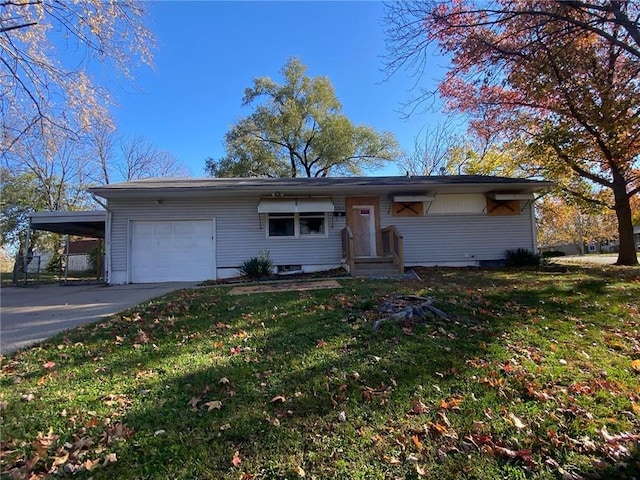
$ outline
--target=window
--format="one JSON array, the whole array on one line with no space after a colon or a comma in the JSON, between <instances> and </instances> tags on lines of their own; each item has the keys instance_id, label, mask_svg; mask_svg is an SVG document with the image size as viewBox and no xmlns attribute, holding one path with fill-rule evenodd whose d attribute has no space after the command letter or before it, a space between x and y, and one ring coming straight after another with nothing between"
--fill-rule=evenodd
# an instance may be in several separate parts
<instances>
[{"instance_id":1,"label":"window","mask_svg":"<svg viewBox=\"0 0 640 480\"><path fill-rule=\"evenodd\" d=\"M299 214L299 232L301 236L308 235L325 235L325 217L324 213L306 213L304 214Z\"/></svg>"},{"instance_id":2,"label":"window","mask_svg":"<svg viewBox=\"0 0 640 480\"><path fill-rule=\"evenodd\" d=\"M403 201L401 202L394 201L392 205L392 216L424 216L424 202Z\"/></svg>"},{"instance_id":3,"label":"window","mask_svg":"<svg viewBox=\"0 0 640 480\"><path fill-rule=\"evenodd\" d=\"M268 237L290 237L295 236L295 219L294 214L274 214L269 214L268 225Z\"/></svg>"},{"instance_id":4,"label":"window","mask_svg":"<svg viewBox=\"0 0 640 480\"><path fill-rule=\"evenodd\" d=\"M268 226L268 237L302 237L323 236L327 236L326 223L326 217L325 213L319 212L312 212L308 213L270 213L267 220Z\"/></svg>"}]
</instances>

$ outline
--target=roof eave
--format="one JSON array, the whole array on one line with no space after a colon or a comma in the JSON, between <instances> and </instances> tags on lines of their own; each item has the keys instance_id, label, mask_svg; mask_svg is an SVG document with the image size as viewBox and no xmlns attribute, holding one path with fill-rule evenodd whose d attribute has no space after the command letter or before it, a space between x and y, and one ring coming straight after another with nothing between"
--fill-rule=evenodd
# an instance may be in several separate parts
<instances>
[{"instance_id":1,"label":"roof eave","mask_svg":"<svg viewBox=\"0 0 640 480\"><path fill-rule=\"evenodd\" d=\"M371 187L375 188L382 194L397 192L413 192L421 190L431 193L485 193L497 190L526 193L535 193L553 186L553 182L539 181L525 181L506 183L501 182L489 183L482 182L474 183L437 183L421 182L392 185L351 184L317 185L302 184L298 185L273 184L268 186L264 184L235 186L231 184L222 185L192 186L159 186L150 184L146 186L137 185L129 187L124 186L116 188L110 187L95 187L88 190L105 199L129 198L146 198L162 196L170 196L184 197L192 195L199 196L236 196L245 193L253 193L262 195L276 192L300 195L309 194L329 194L352 193L356 195L362 192L371 193Z\"/></svg>"}]
</instances>

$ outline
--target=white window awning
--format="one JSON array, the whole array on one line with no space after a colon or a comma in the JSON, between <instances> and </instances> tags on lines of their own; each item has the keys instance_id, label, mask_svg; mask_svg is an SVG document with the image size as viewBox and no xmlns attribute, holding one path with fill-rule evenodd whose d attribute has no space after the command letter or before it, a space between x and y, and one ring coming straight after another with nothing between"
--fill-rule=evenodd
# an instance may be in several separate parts
<instances>
[{"instance_id":1,"label":"white window awning","mask_svg":"<svg viewBox=\"0 0 640 480\"><path fill-rule=\"evenodd\" d=\"M316 198L287 198L283 199L277 198L266 198L261 200L258 206L258 213L301 213L324 212L333 212L336 208L329 197L318 197Z\"/></svg>"},{"instance_id":2,"label":"white window awning","mask_svg":"<svg viewBox=\"0 0 640 480\"><path fill-rule=\"evenodd\" d=\"M436 199L434 195L423 194L425 195L396 195L392 198L394 202L403 203L428 202L432 202Z\"/></svg>"},{"instance_id":3,"label":"white window awning","mask_svg":"<svg viewBox=\"0 0 640 480\"><path fill-rule=\"evenodd\" d=\"M491 199L498 201L524 200L533 200L535 196L531 193L494 193L492 192L487 194Z\"/></svg>"}]
</instances>

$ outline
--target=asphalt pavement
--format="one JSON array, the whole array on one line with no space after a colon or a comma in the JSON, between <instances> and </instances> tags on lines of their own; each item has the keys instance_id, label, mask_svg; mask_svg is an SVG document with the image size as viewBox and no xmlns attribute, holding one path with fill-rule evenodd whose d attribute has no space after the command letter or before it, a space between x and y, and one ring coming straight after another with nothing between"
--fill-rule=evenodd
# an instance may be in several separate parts
<instances>
[{"instance_id":1,"label":"asphalt pavement","mask_svg":"<svg viewBox=\"0 0 640 480\"><path fill-rule=\"evenodd\" d=\"M4 355L19 349L44 340L59 332L85 324L95 322L103 318L176 290L195 287L197 282L176 282L172 283L136 284L107 286L103 285L85 285L77 286L43 285L36 287L3 287L0 291L0 354Z\"/></svg>"},{"instance_id":2,"label":"asphalt pavement","mask_svg":"<svg viewBox=\"0 0 640 480\"><path fill-rule=\"evenodd\" d=\"M571 265L581 264L613 265L617 260L618 257L617 254L594 254L590 255L574 256L557 257L553 257L548 260L562 264L573 264Z\"/></svg>"}]
</instances>

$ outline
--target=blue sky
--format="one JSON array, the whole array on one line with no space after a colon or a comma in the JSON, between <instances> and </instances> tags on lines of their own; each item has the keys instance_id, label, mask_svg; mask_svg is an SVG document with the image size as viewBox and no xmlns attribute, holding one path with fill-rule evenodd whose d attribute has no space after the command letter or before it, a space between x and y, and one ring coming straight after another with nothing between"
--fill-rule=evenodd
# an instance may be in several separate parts
<instances>
[{"instance_id":1,"label":"blue sky","mask_svg":"<svg viewBox=\"0 0 640 480\"><path fill-rule=\"evenodd\" d=\"M112 110L121 134L142 135L152 140L157 147L174 153L190 170L193 176L205 176L204 165L206 157L218 158L224 156L223 136L238 119L250 114L252 110L241 106L242 94L256 76L269 76L280 84L282 80L279 72L289 57L297 57L306 65L310 76L326 75L333 85L345 113L351 121L394 133L405 150L413 149L414 139L425 125L437 121L437 115L415 115L406 121L398 111L410 96L415 80L401 71L388 80L381 70L385 53L382 3L373 1L272 2L162 1L148 4L151 27L158 40L154 72L143 67L136 74L136 88L123 81L116 83L113 91L118 107ZM434 59L434 72L420 82L423 87L442 74L441 59ZM395 165L373 174L394 175L402 173Z\"/></svg>"}]
</instances>

